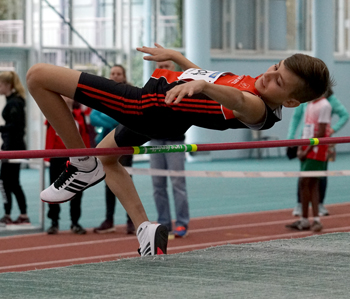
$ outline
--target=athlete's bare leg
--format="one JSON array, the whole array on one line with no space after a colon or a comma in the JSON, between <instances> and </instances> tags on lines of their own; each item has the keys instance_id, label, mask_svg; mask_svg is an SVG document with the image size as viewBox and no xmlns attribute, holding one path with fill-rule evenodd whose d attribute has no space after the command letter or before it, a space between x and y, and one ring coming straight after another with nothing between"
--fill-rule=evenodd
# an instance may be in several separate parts
<instances>
[{"instance_id":1,"label":"athlete's bare leg","mask_svg":"<svg viewBox=\"0 0 350 299\"><path fill-rule=\"evenodd\" d=\"M86 148L79 133L71 113L61 95L63 95L73 99L81 72L65 68L47 64L37 64L30 68L27 74L27 85L30 92L41 110L50 123L61 138L67 148Z\"/></svg>"},{"instance_id":2,"label":"athlete's bare leg","mask_svg":"<svg viewBox=\"0 0 350 299\"><path fill-rule=\"evenodd\" d=\"M75 92L79 79L81 73L70 69L44 64L37 64L28 70L27 79L27 85L31 94L50 123L54 128L63 141L67 148L84 148L85 146L78 131L72 115L60 94L73 99ZM118 198L133 221L136 228L143 222L148 220L145 211L132 181L129 175L122 165L118 162L119 156L101 156L100 158L106 173L106 182L112 191ZM117 146L114 140L114 129L97 147L115 147Z\"/></svg>"},{"instance_id":3,"label":"athlete's bare leg","mask_svg":"<svg viewBox=\"0 0 350 299\"><path fill-rule=\"evenodd\" d=\"M116 196L119 200L125 209L132 220L136 228L142 223L148 220L146 213L136 190L133 182L130 176L123 166L118 162L120 156L102 156L98 157L103 164L104 170L106 174L105 180L108 186ZM99 148L113 148L117 147L114 138L114 129L96 146Z\"/></svg>"}]
</instances>

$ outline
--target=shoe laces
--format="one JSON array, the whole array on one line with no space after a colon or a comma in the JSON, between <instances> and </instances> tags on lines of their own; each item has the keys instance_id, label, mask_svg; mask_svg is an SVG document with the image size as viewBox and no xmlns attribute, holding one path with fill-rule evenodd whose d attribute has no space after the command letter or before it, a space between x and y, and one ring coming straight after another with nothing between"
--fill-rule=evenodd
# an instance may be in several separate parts
<instances>
[{"instance_id":1,"label":"shoe laces","mask_svg":"<svg viewBox=\"0 0 350 299\"><path fill-rule=\"evenodd\" d=\"M54 183L55 188L59 189L63 187L66 182L71 178L73 177L73 173L74 175L78 170L76 167L71 165L69 160L66 163L66 167L65 171L62 172L58 178Z\"/></svg>"}]
</instances>

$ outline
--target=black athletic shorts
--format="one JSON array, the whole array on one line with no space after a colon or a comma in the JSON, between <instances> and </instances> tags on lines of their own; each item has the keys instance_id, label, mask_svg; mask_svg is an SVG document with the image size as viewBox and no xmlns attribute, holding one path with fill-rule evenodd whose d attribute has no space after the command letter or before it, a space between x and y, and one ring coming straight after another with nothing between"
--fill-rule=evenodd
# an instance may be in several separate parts
<instances>
[{"instance_id":1,"label":"black athletic shorts","mask_svg":"<svg viewBox=\"0 0 350 299\"><path fill-rule=\"evenodd\" d=\"M142 144L151 139L161 139L183 135L192 124L184 119L184 115L169 108L164 103L164 93L159 95L163 100L163 104L159 104L160 102L157 97L159 93L157 84L149 83L143 88L135 87L127 84L123 84L101 77L85 73L82 73L75 93L74 100L99 111L111 117L124 126L117 130L119 137L115 136L116 140L118 146L136 146Z\"/></svg>"}]
</instances>

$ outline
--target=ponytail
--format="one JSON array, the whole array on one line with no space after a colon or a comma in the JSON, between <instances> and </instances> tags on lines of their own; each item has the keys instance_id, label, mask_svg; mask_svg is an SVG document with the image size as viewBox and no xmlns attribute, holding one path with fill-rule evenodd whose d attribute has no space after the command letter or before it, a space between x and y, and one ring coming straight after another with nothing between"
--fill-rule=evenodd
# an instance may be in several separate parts
<instances>
[{"instance_id":1,"label":"ponytail","mask_svg":"<svg viewBox=\"0 0 350 299\"><path fill-rule=\"evenodd\" d=\"M18 94L25 100L26 94L24 87L21 82L18 76L15 72L11 71L6 71L1 73L0 74L0 79L1 81L11 85L11 86L16 92Z\"/></svg>"}]
</instances>

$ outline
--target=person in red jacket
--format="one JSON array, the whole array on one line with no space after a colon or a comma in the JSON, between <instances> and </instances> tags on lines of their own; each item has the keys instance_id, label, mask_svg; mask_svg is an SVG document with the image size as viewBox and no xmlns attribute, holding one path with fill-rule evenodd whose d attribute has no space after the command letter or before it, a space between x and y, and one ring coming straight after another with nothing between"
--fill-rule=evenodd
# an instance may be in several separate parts
<instances>
[{"instance_id":1,"label":"person in red jacket","mask_svg":"<svg viewBox=\"0 0 350 299\"><path fill-rule=\"evenodd\" d=\"M192 125L208 129L219 130L246 128L261 130L270 128L281 119L281 107L297 107L302 102L310 101L323 95L332 84L327 66L322 60L303 54L295 54L268 68L266 72L256 78L224 72L208 71L201 69L178 52L171 49L165 49L157 44L155 48L144 47L136 49L150 55L143 58L154 61L172 60L186 72L180 73L157 69L144 87L140 88L118 83L108 79L66 68L42 63L32 66L27 72L27 85L31 94L44 114L56 130L68 148L81 148L86 147L74 127L73 120L60 95L69 96L83 104L106 114L121 123L124 127L119 126L105 137L97 147L102 148L114 148L122 146L140 145L152 139L168 138L184 134ZM57 181L39 194L43 202L60 203L71 200L76 193L98 183L106 178L106 183L117 197L133 221L140 246L139 251L142 256L163 254L167 253L168 231L164 225L156 224L150 222L130 176L119 162L120 155L94 157L90 156L70 158L70 163L63 175L66 179L61 181Z\"/></svg>"},{"instance_id":2,"label":"person in red jacket","mask_svg":"<svg viewBox=\"0 0 350 299\"><path fill-rule=\"evenodd\" d=\"M63 97L73 116L77 127L86 147L90 147L90 140L84 114L80 108L80 104L67 97ZM71 200L70 205L71 231L76 234L85 234L86 230L78 223L81 215L81 210L82 192L78 192L75 197ZM66 148L60 137L59 137L54 129L47 120L46 122L47 129L46 134L46 149L64 149ZM50 162L49 173L50 171L50 183L53 183L60 175L65 166L66 162L68 161L68 157L60 157L58 158L51 158L46 160ZM57 234L59 230L59 224L60 204L49 204L47 217L51 219L51 226L47 231L48 234Z\"/></svg>"}]
</instances>

